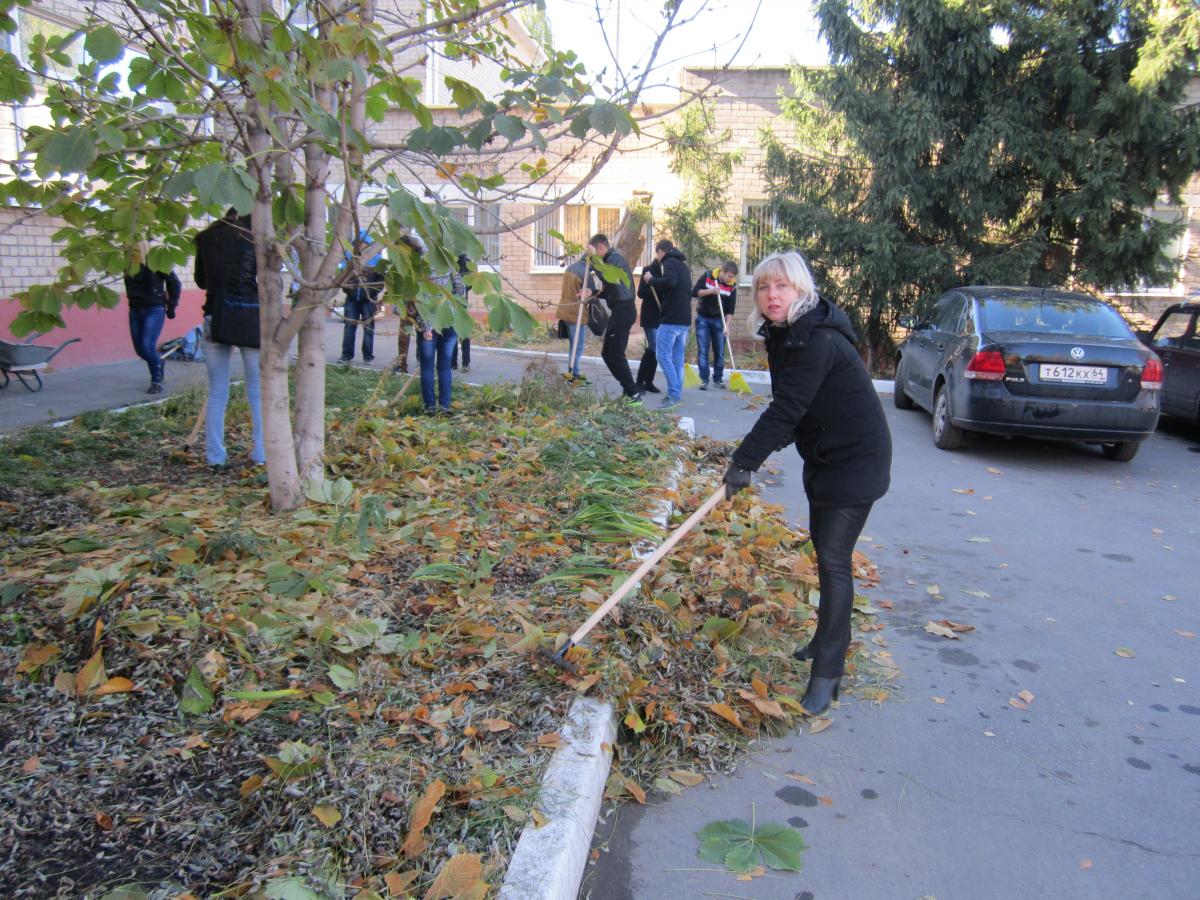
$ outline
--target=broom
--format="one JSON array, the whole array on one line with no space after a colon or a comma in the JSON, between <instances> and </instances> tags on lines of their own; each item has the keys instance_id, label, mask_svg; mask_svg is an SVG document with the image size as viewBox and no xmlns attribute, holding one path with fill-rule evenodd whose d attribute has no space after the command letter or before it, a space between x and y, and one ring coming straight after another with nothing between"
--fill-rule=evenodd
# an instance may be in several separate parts
<instances>
[{"instance_id":1,"label":"broom","mask_svg":"<svg viewBox=\"0 0 1200 900\"><path fill-rule=\"evenodd\" d=\"M722 311L723 325L726 340L731 372L728 382L729 389L737 393L748 394L752 392L742 374L738 371L734 360L727 316Z\"/></svg>"}]
</instances>

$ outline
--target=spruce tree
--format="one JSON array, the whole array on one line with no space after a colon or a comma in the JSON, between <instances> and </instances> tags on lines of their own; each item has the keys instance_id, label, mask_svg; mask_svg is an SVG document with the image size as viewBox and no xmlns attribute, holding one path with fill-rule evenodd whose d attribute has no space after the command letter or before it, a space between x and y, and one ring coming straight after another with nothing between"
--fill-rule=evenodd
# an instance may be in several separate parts
<instances>
[{"instance_id":1,"label":"spruce tree","mask_svg":"<svg viewBox=\"0 0 1200 900\"><path fill-rule=\"evenodd\" d=\"M1175 265L1162 252L1178 226L1148 220L1142 212L1161 198L1172 198L1200 164L1200 113L1181 104L1185 86L1194 73L1194 52L1157 58L1154 78L1131 79L1153 29L1153 4L1107 0L1040 2L970 0L822 0L817 12L832 54L830 68L793 71L797 96L783 107L796 126L796 138L768 138L767 174L782 243L796 242L811 255L823 292L856 314L873 351L886 349L896 319L951 285L999 283L1108 288L1165 276Z\"/></svg>"}]
</instances>

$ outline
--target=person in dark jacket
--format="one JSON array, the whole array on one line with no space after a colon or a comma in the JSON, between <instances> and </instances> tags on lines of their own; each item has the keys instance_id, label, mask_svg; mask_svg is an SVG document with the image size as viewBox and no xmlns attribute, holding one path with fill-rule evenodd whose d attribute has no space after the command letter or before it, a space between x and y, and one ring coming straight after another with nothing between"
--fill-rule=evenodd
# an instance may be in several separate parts
<instances>
[{"instance_id":1,"label":"person in dark jacket","mask_svg":"<svg viewBox=\"0 0 1200 900\"><path fill-rule=\"evenodd\" d=\"M163 392L165 364L158 352L158 342L166 318L173 318L181 295L181 281L174 272L152 271L147 265L149 246L144 240L138 246L133 262L132 272L123 276L129 308L129 325L131 338L135 351L148 365L151 382L146 394L159 394Z\"/></svg>"},{"instance_id":2,"label":"person in dark jacket","mask_svg":"<svg viewBox=\"0 0 1200 900\"><path fill-rule=\"evenodd\" d=\"M606 302L610 310L610 320L603 339L601 356L610 372L621 386L624 400L631 405L640 405L641 394L632 375L626 356L630 331L637 318L632 275L629 265L621 253L612 247L607 236L602 233L591 236L588 245L589 252L598 257L608 266L614 267L623 272L627 281L618 280L597 272L602 284L599 294ZM588 299L592 292L584 287L583 299Z\"/></svg>"},{"instance_id":3,"label":"person in dark jacket","mask_svg":"<svg viewBox=\"0 0 1200 900\"><path fill-rule=\"evenodd\" d=\"M378 266L382 258L381 253L375 253L366 258L363 253L372 242L366 235L355 239L352 252L362 268L360 272L352 271L343 283L342 289L345 296L343 308L344 329L340 362L346 363L353 360L357 327L361 323L363 327L362 358L365 363L373 360L375 325L375 316L378 310L377 299L384 286L384 277Z\"/></svg>"},{"instance_id":4,"label":"person in dark jacket","mask_svg":"<svg viewBox=\"0 0 1200 900\"><path fill-rule=\"evenodd\" d=\"M640 311L640 324L643 331L645 344L636 379L637 389L643 392L658 394L661 390L652 383L657 369L656 341L658 328L661 323L661 307L656 292L645 278L645 273L650 271L652 278L662 277L662 266L660 261L656 259L643 269L643 280L639 283L637 295L642 300Z\"/></svg>"},{"instance_id":5,"label":"person in dark jacket","mask_svg":"<svg viewBox=\"0 0 1200 900\"><path fill-rule=\"evenodd\" d=\"M734 453L724 479L728 497L750 484L752 475L773 451L794 443L804 462L803 481L809 504L809 528L817 559L820 591L817 631L808 645L793 654L799 660L812 660L810 680L801 704L810 715L822 715L836 698L850 641L853 598L852 555L873 503L885 494L890 484L891 440L881 403L856 348L857 337L845 313L817 294L808 268L800 252L768 255L752 273L755 308L750 317L751 330L765 338L773 399Z\"/></svg>"},{"instance_id":6,"label":"person in dark jacket","mask_svg":"<svg viewBox=\"0 0 1200 900\"><path fill-rule=\"evenodd\" d=\"M462 356L462 372L465 374L470 372L471 345L471 337L462 337L455 346L451 358L451 369L457 371L460 347ZM472 270L472 261L468 254L462 253L457 258L458 273L460 277L470 274ZM465 307L469 309L469 299L470 289L464 279L462 287L462 296Z\"/></svg>"},{"instance_id":7,"label":"person in dark jacket","mask_svg":"<svg viewBox=\"0 0 1200 900\"><path fill-rule=\"evenodd\" d=\"M735 312L736 302L738 267L734 261L727 261L718 269L702 274L695 284L691 293L697 300L697 314L695 323L697 342L697 360L699 375L701 381L700 390L707 390L709 382L709 351L712 351L712 384L718 388L724 388L723 374L726 320Z\"/></svg>"},{"instance_id":8,"label":"person in dark jacket","mask_svg":"<svg viewBox=\"0 0 1200 900\"><path fill-rule=\"evenodd\" d=\"M204 308L204 353L208 382L208 396L206 416L206 460L213 468L222 469L228 466L224 435L224 419L229 396L231 355L235 346L240 349L245 377L246 393L251 413L253 438L252 463L265 463L259 363L260 340L256 253L250 230L250 216L239 216L232 207L222 218L197 235L194 280L206 293Z\"/></svg>"},{"instance_id":9,"label":"person in dark jacket","mask_svg":"<svg viewBox=\"0 0 1200 900\"><path fill-rule=\"evenodd\" d=\"M667 393L660 406L665 409L677 405L681 400L684 372L684 352L691 323L691 278L685 256L667 239L656 242L655 255L661 269L661 275L656 277L650 272L643 272L643 280L656 294L661 306L661 318L656 337L656 355L667 382Z\"/></svg>"}]
</instances>

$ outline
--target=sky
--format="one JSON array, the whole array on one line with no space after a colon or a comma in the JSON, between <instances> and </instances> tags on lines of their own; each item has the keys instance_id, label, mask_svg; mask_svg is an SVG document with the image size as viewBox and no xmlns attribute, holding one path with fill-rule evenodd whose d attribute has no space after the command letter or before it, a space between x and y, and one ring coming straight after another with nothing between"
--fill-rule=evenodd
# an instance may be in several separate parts
<instances>
[{"instance_id":1,"label":"sky","mask_svg":"<svg viewBox=\"0 0 1200 900\"><path fill-rule=\"evenodd\" d=\"M738 66L785 65L791 62L820 65L828 60L823 44L817 36L810 0L753 0L681 0L685 18L695 14L695 18L669 35L661 50L653 83L677 82L677 71L686 66L719 66L728 63ZM628 70L645 59L662 24L661 0L547 0L546 5L556 48L575 50L592 74L613 69L610 45ZM661 85L643 96L648 100L671 100L676 90ZM597 6L605 20L609 47L597 23Z\"/></svg>"}]
</instances>

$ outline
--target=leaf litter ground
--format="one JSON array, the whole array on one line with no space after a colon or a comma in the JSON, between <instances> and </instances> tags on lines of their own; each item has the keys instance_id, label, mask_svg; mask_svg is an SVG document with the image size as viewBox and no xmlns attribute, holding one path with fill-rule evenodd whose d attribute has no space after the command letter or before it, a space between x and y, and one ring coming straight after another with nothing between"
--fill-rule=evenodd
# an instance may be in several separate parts
<instances>
[{"instance_id":1,"label":"leaf litter ground","mask_svg":"<svg viewBox=\"0 0 1200 900\"><path fill-rule=\"evenodd\" d=\"M622 724L608 797L644 802L648 791L675 793L731 766L753 736L795 728L806 669L789 656L811 631L816 574L806 535L786 526L780 509L747 492L715 511L573 655L580 677L546 666L532 651L562 641L633 566L633 545L662 537L645 513L659 500L672 500L684 516L712 489L728 447L680 439L673 420L599 401L532 367L523 384L473 389L458 396L453 416L415 416L414 400L391 401L396 381L356 371L329 370L329 479L308 489L311 505L287 516L267 513L262 472L244 467L216 477L177 448L200 402L195 395L117 415L88 415L66 429L40 429L12 439L0 468L0 663L5 671L0 730L0 894L13 897L112 896L485 897L498 884L521 827L539 822L537 786L571 699L584 692L612 699ZM854 641L849 683L870 699L883 700L894 671L879 642ZM869 605L858 599L856 625L874 631ZM857 557L859 582L874 583L870 562ZM235 402L230 421L246 418Z\"/></svg>"}]
</instances>

